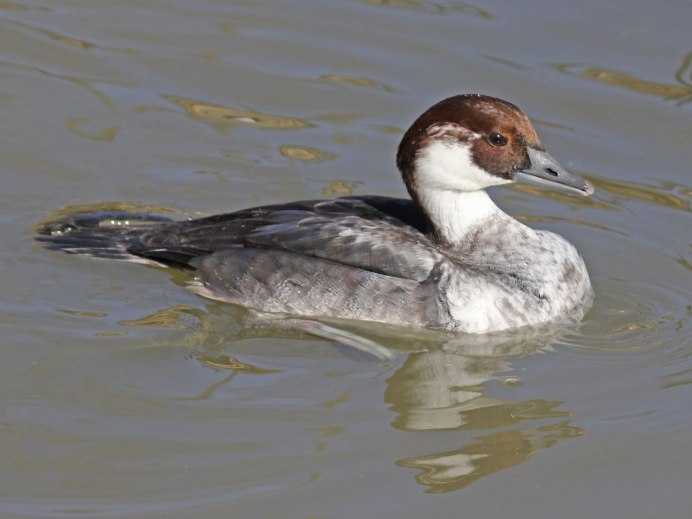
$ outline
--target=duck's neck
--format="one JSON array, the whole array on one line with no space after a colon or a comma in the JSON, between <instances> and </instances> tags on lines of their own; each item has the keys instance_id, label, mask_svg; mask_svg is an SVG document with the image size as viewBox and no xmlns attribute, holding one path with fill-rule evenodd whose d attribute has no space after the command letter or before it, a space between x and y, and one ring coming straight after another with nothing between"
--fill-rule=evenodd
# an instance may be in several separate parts
<instances>
[{"instance_id":1,"label":"duck's neck","mask_svg":"<svg viewBox=\"0 0 692 519\"><path fill-rule=\"evenodd\" d=\"M501 228L507 229L507 226L523 225L502 211L492 200L485 191L455 191L431 189L416 193L416 198L419 204L430 220L441 243L454 247L464 246L473 237L477 237L478 233L493 232L493 229Z\"/></svg>"}]
</instances>

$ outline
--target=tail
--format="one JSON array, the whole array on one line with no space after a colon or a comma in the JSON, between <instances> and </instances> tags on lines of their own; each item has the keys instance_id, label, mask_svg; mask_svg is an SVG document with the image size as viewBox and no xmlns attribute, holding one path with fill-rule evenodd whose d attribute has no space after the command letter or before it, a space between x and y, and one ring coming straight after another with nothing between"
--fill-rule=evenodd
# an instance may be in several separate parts
<instances>
[{"instance_id":1,"label":"tail","mask_svg":"<svg viewBox=\"0 0 692 519\"><path fill-rule=\"evenodd\" d=\"M164 223L174 221L164 216L141 213L131 213L123 211L104 211L100 212L78 213L50 222L42 224L38 227L36 240L42 243L48 249L100 258L112 259L145 264L166 265L172 263L173 259L151 257L141 253L151 248L145 245L147 235L161 228Z\"/></svg>"}]
</instances>

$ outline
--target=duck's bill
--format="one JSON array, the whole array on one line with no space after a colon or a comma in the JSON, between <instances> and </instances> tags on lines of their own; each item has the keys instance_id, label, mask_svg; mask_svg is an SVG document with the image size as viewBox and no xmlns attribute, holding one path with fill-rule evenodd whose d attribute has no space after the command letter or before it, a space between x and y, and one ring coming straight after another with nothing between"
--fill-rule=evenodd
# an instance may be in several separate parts
<instances>
[{"instance_id":1,"label":"duck's bill","mask_svg":"<svg viewBox=\"0 0 692 519\"><path fill-rule=\"evenodd\" d=\"M584 196L588 196L594 193L594 187L589 181L567 171L553 158L547 152L538 150L532 148L528 148L528 152L531 163L531 167L515 172L515 179L520 182L537 185L543 187L557 189Z\"/></svg>"}]
</instances>

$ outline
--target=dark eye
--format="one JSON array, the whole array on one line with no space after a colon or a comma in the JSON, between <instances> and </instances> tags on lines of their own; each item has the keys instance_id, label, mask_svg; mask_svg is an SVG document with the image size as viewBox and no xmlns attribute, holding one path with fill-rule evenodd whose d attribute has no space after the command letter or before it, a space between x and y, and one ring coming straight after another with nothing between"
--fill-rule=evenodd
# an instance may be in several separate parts
<instances>
[{"instance_id":1,"label":"dark eye","mask_svg":"<svg viewBox=\"0 0 692 519\"><path fill-rule=\"evenodd\" d=\"M507 138L503 135L496 132L492 132L488 135L487 140L492 146L499 147L505 146L507 143Z\"/></svg>"}]
</instances>

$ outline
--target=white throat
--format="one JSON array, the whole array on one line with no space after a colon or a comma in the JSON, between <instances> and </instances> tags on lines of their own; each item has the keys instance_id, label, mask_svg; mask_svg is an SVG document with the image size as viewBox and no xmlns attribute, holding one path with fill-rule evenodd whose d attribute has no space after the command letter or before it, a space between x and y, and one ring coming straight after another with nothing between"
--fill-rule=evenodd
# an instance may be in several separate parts
<instances>
[{"instance_id":1,"label":"white throat","mask_svg":"<svg viewBox=\"0 0 692 519\"><path fill-rule=\"evenodd\" d=\"M429 217L440 237L451 245L462 245L469 233L497 218L506 219L521 225L498 208L484 190L488 186L504 184L510 182L489 174L475 163L472 158L470 144L458 141L437 140L429 144L416 160L415 187L418 200L422 207Z\"/></svg>"},{"instance_id":2,"label":"white throat","mask_svg":"<svg viewBox=\"0 0 692 519\"><path fill-rule=\"evenodd\" d=\"M468 236L480 228L486 227L492 221L498 218L511 220L518 223L499 208L484 190L467 192L440 190L423 190L418 193L419 202L433 224L439 236L452 246L463 244Z\"/></svg>"}]
</instances>

